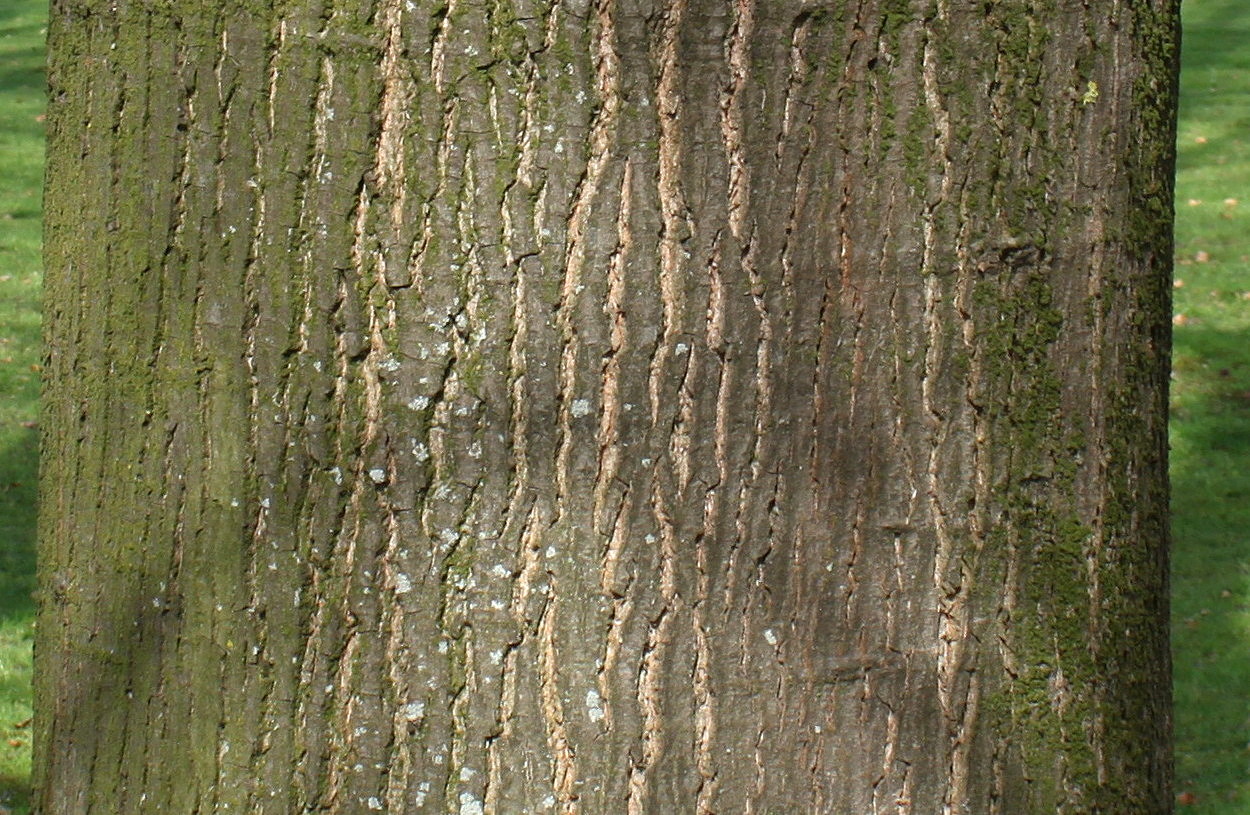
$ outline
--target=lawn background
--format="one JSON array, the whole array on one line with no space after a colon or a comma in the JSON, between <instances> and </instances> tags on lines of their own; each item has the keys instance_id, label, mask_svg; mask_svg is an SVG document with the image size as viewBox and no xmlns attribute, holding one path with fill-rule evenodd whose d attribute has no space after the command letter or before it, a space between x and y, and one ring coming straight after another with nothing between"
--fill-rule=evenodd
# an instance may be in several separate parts
<instances>
[{"instance_id":1,"label":"lawn background","mask_svg":"<svg viewBox=\"0 0 1250 815\"><path fill-rule=\"evenodd\" d=\"M44 104L43 35L48 0L0 0L0 811L27 812L30 742L30 715L31 624L33 619L34 556L37 455L37 406L41 352L39 331L41 186L44 130L42 120Z\"/></svg>"},{"instance_id":2,"label":"lawn background","mask_svg":"<svg viewBox=\"0 0 1250 815\"><path fill-rule=\"evenodd\" d=\"M1177 202L1177 248L1172 443L1174 506L1173 608L1176 712L1178 812L1200 815L1250 815L1250 238L1250 5L1243 0L1186 0ZM27 812L30 737L30 661L34 558L39 347L39 255L44 91L43 40L47 0L0 0L0 811Z\"/></svg>"},{"instance_id":3,"label":"lawn background","mask_svg":"<svg viewBox=\"0 0 1250 815\"><path fill-rule=\"evenodd\" d=\"M1178 140L1176 276L1171 440L1173 499L1173 636L1178 812L1211 815L1250 815L1250 5L1243 0L1185 0L1181 112Z\"/></svg>"}]
</instances>

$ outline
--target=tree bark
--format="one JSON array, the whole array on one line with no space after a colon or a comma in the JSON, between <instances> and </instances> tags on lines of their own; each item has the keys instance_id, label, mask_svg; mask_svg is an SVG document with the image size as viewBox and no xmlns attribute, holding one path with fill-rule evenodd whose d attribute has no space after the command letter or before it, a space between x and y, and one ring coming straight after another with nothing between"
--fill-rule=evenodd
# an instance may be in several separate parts
<instances>
[{"instance_id":1,"label":"tree bark","mask_svg":"<svg viewBox=\"0 0 1250 815\"><path fill-rule=\"evenodd\" d=\"M37 672L36 811L44 813L916 813L1161 813L1171 811L1166 444L1177 3L923 0L288 0L53 0L47 203L47 371Z\"/></svg>"}]
</instances>

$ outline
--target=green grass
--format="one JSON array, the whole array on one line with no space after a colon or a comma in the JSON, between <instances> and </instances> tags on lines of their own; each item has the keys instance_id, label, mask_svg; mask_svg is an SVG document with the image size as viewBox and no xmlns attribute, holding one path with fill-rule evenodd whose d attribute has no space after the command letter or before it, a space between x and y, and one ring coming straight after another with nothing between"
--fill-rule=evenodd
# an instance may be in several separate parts
<instances>
[{"instance_id":1,"label":"green grass","mask_svg":"<svg viewBox=\"0 0 1250 815\"><path fill-rule=\"evenodd\" d=\"M41 192L44 92L43 47L47 0L6 0L0 7L0 268L0 810L29 811L31 633L33 602L37 440L38 365L41 357L39 320Z\"/></svg>"},{"instance_id":2,"label":"green grass","mask_svg":"<svg viewBox=\"0 0 1250 815\"><path fill-rule=\"evenodd\" d=\"M1172 431L1175 541L1173 581L1178 800L1181 812L1215 815L1250 815L1250 240L1250 74L1250 6L1243 0L1187 0L1178 189L1176 324ZM30 740L30 634L34 561L36 430L39 348L39 237L43 91L42 52L45 0L5 0L0 5L0 806L25 812Z\"/></svg>"},{"instance_id":3,"label":"green grass","mask_svg":"<svg viewBox=\"0 0 1250 815\"><path fill-rule=\"evenodd\" d=\"M1186 0L1177 202L1177 248L1172 443L1174 533L1173 594L1178 812L1215 815L1250 814L1250 240L1250 108L1245 103L1250 88L1250 7L1242 0Z\"/></svg>"}]
</instances>

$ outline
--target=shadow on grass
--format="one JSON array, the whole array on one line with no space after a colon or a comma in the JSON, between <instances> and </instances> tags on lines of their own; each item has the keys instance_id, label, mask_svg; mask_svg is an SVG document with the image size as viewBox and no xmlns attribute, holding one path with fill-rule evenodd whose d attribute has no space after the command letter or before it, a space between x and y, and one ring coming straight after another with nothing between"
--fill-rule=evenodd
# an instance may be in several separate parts
<instances>
[{"instance_id":1,"label":"shadow on grass","mask_svg":"<svg viewBox=\"0 0 1250 815\"><path fill-rule=\"evenodd\" d=\"M1185 9L1186 32L1183 44L1183 70L1188 80L1190 72L1197 74L1211 69L1222 70L1250 68L1250 52L1245 48L1246 38L1250 33L1250 15L1247 15L1244 0L1203 0L1189 4ZM1201 34L1189 35L1201 28ZM1240 90L1240 86L1229 90Z\"/></svg>"},{"instance_id":2,"label":"shadow on grass","mask_svg":"<svg viewBox=\"0 0 1250 815\"><path fill-rule=\"evenodd\" d=\"M1250 685L1250 651L1246 647L1246 633L1250 625L1250 448L1250 336L1189 326L1178 329L1174 369L1180 397L1173 411L1173 650L1175 667L1177 790L1196 795L1195 813L1245 812L1230 806L1250 804L1244 769L1250 756L1250 706L1243 690Z\"/></svg>"},{"instance_id":3,"label":"shadow on grass","mask_svg":"<svg viewBox=\"0 0 1250 815\"><path fill-rule=\"evenodd\" d=\"M27 779L5 774L0 774L0 813L26 813L29 807L30 793Z\"/></svg>"},{"instance_id":4,"label":"shadow on grass","mask_svg":"<svg viewBox=\"0 0 1250 815\"><path fill-rule=\"evenodd\" d=\"M3 0L0 4L0 159L2 195L4 210L0 212L0 242L9 247L16 242L28 246L38 232L38 220L42 214L39 191L44 125L42 121L46 96L44 37L46 3L29 0ZM4 274L15 270L5 268Z\"/></svg>"},{"instance_id":5,"label":"shadow on grass","mask_svg":"<svg viewBox=\"0 0 1250 815\"><path fill-rule=\"evenodd\" d=\"M28 91L42 96L46 86L44 67L45 62L43 42L46 23L43 14L39 13L43 4L32 3L27 0L7 0L0 4L0 43L18 42L29 43L28 47L5 49L7 53L0 57L0 92Z\"/></svg>"},{"instance_id":6,"label":"shadow on grass","mask_svg":"<svg viewBox=\"0 0 1250 815\"><path fill-rule=\"evenodd\" d=\"M29 659L29 628L35 613L33 590L35 586L36 490L38 435L34 429L21 428L17 440L0 454L0 635L0 668L0 709L5 717L0 723L0 733L5 741L0 747L0 813L23 813L28 811L30 797L29 777L17 771L29 762L20 754L29 749L30 723L15 721L29 715L30 678L26 670L16 667Z\"/></svg>"},{"instance_id":7,"label":"shadow on grass","mask_svg":"<svg viewBox=\"0 0 1250 815\"><path fill-rule=\"evenodd\" d=\"M38 432L33 429L22 428L17 441L0 455L0 619L33 619L35 606L32 594L35 587L35 556L38 455Z\"/></svg>"}]
</instances>

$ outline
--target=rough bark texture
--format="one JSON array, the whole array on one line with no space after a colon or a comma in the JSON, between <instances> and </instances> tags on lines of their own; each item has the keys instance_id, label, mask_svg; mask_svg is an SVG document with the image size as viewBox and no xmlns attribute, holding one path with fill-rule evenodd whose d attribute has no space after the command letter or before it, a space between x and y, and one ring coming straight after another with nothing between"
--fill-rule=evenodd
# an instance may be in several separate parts
<instances>
[{"instance_id":1,"label":"rough bark texture","mask_svg":"<svg viewBox=\"0 0 1250 815\"><path fill-rule=\"evenodd\" d=\"M915 813L1162 813L1171 810L1165 445L1173 114L1177 43L1176 0L998 0L443 0L53 0L48 205L48 348L38 669L37 812L82 813Z\"/></svg>"}]
</instances>

